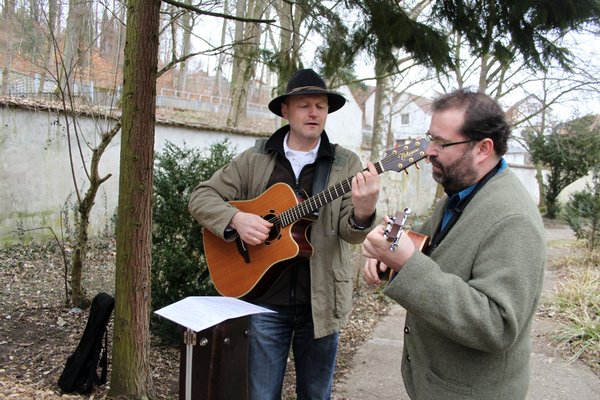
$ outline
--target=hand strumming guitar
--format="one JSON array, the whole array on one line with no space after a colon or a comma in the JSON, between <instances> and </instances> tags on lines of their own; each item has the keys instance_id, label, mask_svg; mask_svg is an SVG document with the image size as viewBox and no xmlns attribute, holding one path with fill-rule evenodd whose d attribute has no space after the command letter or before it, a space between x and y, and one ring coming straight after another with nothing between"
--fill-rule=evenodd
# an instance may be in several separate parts
<instances>
[{"instance_id":1,"label":"hand strumming guitar","mask_svg":"<svg viewBox=\"0 0 600 400\"><path fill-rule=\"evenodd\" d=\"M243 242L252 246L263 244L268 237L273 224L272 223L257 215L240 211L235 214L231 220L230 225L233 229L235 229Z\"/></svg>"}]
</instances>

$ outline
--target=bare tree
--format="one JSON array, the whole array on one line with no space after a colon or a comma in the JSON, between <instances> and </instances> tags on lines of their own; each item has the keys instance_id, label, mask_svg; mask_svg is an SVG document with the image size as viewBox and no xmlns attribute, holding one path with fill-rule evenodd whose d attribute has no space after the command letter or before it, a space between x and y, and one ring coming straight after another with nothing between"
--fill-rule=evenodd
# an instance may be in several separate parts
<instances>
[{"instance_id":1,"label":"bare tree","mask_svg":"<svg viewBox=\"0 0 600 400\"><path fill-rule=\"evenodd\" d=\"M223 69L225 53L221 51L218 56L217 63L215 70L215 80L213 90L213 94L216 96L222 96L222 89L221 84L224 77L224 73ZM228 20L223 17L221 32L220 44L220 48L223 48L226 42ZM223 10L226 15L229 11L229 0L224 0L223 5Z\"/></svg>"},{"instance_id":2,"label":"bare tree","mask_svg":"<svg viewBox=\"0 0 600 400\"><path fill-rule=\"evenodd\" d=\"M231 104L227 120L227 126L239 126L240 122L246 118L246 105L248 98L248 89L255 75L260 41L260 28L258 24L245 22L237 20L235 26L235 38L236 44L234 48L232 77L231 82ZM238 0L236 12L236 16L240 18L250 18L255 19L260 17L264 11L264 6L262 0Z\"/></svg>"},{"instance_id":3,"label":"bare tree","mask_svg":"<svg viewBox=\"0 0 600 400\"><path fill-rule=\"evenodd\" d=\"M181 38L182 36L181 54L191 54L191 40L195 19L193 14L188 11L184 11L181 17ZM186 60L183 60L179 65L177 77L177 89L181 91L186 90L187 77L188 71L188 64ZM186 0L186 4L191 4L191 0Z\"/></svg>"},{"instance_id":4,"label":"bare tree","mask_svg":"<svg viewBox=\"0 0 600 400\"><path fill-rule=\"evenodd\" d=\"M276 49L276 64L278 68L278 89L283 90L289 78L301 66L300 53L304 35L309 32L301 32L301 28L308 15L301 4L282 0L273 1L273 6L277 14L280 26L279 33L279 43L273 47Z\"/></svg>"},{"instance_id":5,"label":"bare tree","mask_svg":"<svg viewBox=\"0 0 600 400\"><path fill-rule=\"evenodd\" d=\"M61 11L61 4L59 0L49 0L48 5L48 11L45 25L47 29L45 45L42 55L44 59L44 68L42 68L42 73L40 79L40 83L38 87L38 96L43 93L48 73L52 65L55 65L56 58L56 54L53 50L58 47L58 43L57 38L59 29L58 22Z\"/></svg>"},{"instance_id":6,"label":"bare tree","mask_svg":"<svg viewBox=\"0 0 600 400\"><path fill-rule=\"evenodd\" d=\"M69 9L66 28L64 36L64 50L62 53L62 59L60 64L64 67L60 70L59 81L59 86L63 92L67 92L69 87L73 88L74 75L77 67L81 69L90 67L91 63L91 53L88 51L91 46L92 40L90 27L92 22L92 5L91 1L70 0Z\"/></svg>"}]
</instances>

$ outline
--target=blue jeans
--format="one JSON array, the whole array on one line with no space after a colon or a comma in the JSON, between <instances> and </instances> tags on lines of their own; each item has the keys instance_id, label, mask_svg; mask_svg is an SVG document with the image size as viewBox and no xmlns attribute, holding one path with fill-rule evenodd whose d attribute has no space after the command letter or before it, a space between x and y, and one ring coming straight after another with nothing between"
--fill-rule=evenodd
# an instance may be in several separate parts
<instances>
[{"instance_id":1,"label":"blue jeans","mask_svg":"<svg viewBox=\"0 0 600 400\"><path fill-rule=\"evenodd\" d=\"M262 306L278 312L250 315L249 352L249 400L280 400L289 351L291 344L293 350L296 374L296 392L298 400L327 400L331 398L332 385L339 334L337 333L318 339L314 339L313 324L310 305L290 306L272 306L260 304Z\"/></svg>"}]
</instances>

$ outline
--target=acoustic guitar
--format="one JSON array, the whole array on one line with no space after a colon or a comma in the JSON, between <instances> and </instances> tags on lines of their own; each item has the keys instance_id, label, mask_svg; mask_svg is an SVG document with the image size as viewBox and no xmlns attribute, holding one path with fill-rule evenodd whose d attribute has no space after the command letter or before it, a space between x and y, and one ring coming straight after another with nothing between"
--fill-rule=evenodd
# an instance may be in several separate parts
<instances>
[{"instance_id":1,"label":"acoustic guitar","mask_svg":"<svg viewBox=\"0 0 600 400\"><path fill-rule=\"evenodd\" d=\"M217 291L224 296L251 299L263 293L278 279L288 266L300 259L307 259L312 255L313 249L307 238L307 229L315 219L313 213L337 198L351 191L352 176L300 202L288 184L278 183L272 186L259 196L251 200L232 201L228 202L243 212L257 214L274 224L267 241L258 246L247 246L238 238L233 241L225 241L207 229L203 229L203 241L206 260L211 278ZM375 164L378 174L388 171L402 171L425 158L426 140L407 140L401 145L387 151L384 158Z\"/></svg>"}]
</instances>

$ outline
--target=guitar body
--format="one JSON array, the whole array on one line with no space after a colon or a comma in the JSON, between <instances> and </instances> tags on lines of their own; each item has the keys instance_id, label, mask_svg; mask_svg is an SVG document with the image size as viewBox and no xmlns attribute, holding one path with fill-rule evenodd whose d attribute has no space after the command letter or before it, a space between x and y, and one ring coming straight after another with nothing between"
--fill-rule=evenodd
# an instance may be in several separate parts
<instances>
[{"instance_id":1,"label":"guitar body","mask_svg":"<svg viewBox=\"0 0 600 400\"><path fill-rule=\"evenodd\" d=\"M239 248L239 239L235 241L225 241L208 230L203 230L203 241L205 255L211 277L216 289L224 296L250 299L262 293L273 284L276 280L290 264L302 258L307 259L312 255L313 249L307 238L307 229L314 220L305 218L282 228L274 227L266 242L258 246L244 245L251 262L247 262ZM299 203L291 187L283 183L277 183L255 199L229 202L241 211L256 214L268 220Z\"/></svg>"},{"instance_id":2,"label":"guitar body","mask_svg":"<svg viewBox=\"0 0 600 400\"><path fill-rule=\"evenodd\" d=\"M407 232L409 237L415 246L419 251L422 251L429 237L420 233L410 230L408 231Z\"/></svg>"}]
</instances>

